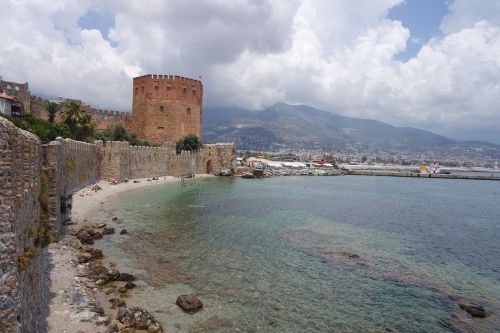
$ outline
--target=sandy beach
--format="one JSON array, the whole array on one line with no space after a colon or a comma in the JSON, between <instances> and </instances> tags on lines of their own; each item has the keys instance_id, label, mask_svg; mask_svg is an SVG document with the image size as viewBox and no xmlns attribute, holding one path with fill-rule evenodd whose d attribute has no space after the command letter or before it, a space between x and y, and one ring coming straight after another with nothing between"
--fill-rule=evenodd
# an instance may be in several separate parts
<instances>
[{"instance_id":1,"label":"sandy beach","mask_svg":"<svg viewBox=\"0 0 500 333\"><path fill-rule=\"evenodd\" d=\"M48 279L47 284L50 295L49 306L45 314L45 328L47 332L113 332L113 328L117 332L120 325L115 318L117 311L112 309L107 299L112 298L120 299L120 293L116 292L116 295L109 295L109 288L105 294L103 288L82 273L88 263L81 263L81 254L90 248L82 244L75 234L82 228L88 226L96 227L94 223L87 218L92 212L100 208L112 196L131 190L181 181L181 178L169 177L161 177L157 180L138 179L139 183L130 182L114 185L106 181L101 181L97 184L103 189L93 192L91 186L84 188L73 195L71 214L71 221L67 221L64 233L59 242L52 243L48 248L47 263L46 268ZM208 175L196 175L195 178L212 177ZM127 225L121 225L123 229ZM132 303L126 306L134 306Z\"/></svg>"}]
</instances>

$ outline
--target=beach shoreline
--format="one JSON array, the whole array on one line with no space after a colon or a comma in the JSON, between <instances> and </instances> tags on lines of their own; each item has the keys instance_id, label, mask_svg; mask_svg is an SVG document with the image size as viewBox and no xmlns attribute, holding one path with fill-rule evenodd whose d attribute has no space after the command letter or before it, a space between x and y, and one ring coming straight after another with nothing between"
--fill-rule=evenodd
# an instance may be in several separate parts
<instances>
[{"instance_id":1,"label":"beach shoreline","mask_svg":"<svg viewBox=\"0 0 500 333\"><path fill-rule=\"evenodd\" d=\"M71 213L71 219L65 222L60 240L49 245L47 252L47 258L45 267L48 305L41 318L45 323L45 332L95 332L103 330L107 331L111 328L121 326L116 319L116 313L106 299L113 298L120 299L121 295L118 291L114 296L87 277L82 276L81 272L88 263L83 264L79 261L84 251L89 249L89 245L82 245L76 233L83 228L94 227L104 221L92 221L91 215L101 208L108 200L117 195L132 191L159 185L171 184L181 182L181 178L171 177L160 177L157 181L150 178L136 179L140 182L131 181L114 185L107 181L101 181L96 184L101 189L94 191L95 185L85 187L73 195ZM195 175L195 179L213 177L209 175ZM121 229L126 229L126 224L120 224ZM116 226L107 222L108 227ZM109 269L119 269L119 267L110 267ZM129 308L135 304L127 304ZM106 254L104 249L103 253L105 259ZM119 229L112 233L118 233Z\"/></svg>"}]
</instances>

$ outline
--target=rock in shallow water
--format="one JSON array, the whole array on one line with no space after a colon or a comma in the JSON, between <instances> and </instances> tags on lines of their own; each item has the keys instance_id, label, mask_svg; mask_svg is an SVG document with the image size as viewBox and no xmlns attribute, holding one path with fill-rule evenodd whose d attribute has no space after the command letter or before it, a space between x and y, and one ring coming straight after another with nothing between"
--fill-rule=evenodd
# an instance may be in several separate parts
<instances>
[{"instance_id":1,"label":"rock in shallow water","mask_svg":"<svg viewBox=\"0 0 500 333\"><path fill-rule=\"evenodd\" d=\"M149 329L150 326L158 330L154 331L159 333L164 332L160 324L156 322L154 318L150 313L143 309L138 307L134 307L130 308L120 309L118 313L117 318L121 323L129 327L137 329Z\"/></svg>"},{"instance_id":2,"label":"rock in shallow water","mask_svg":"<svg viewBox=\"0 0 500 333\"><path fill-rule=\"evenodd\" d=\"M111 304L111 308L114 309L118 307L126 307L126 304L124 300L120 298L111 298L113 299L109 299L109 301Z\"/></svg>"},{"instance_id":3,"label":"rock in shallow water","mask_svg":"<svg viewBox=\"0 0 500 333\"><path fill-rule=\"evenodd\" d=\"M352 252L345 251L340 253L343 254L341 255L348 257L352 259L358 259L361 257L357 254Z\"/></svg>"},{"instance_id":4,"label":"rock in shallow water","mask_svg":"<svg viewBox=\"0 0 500 333\"><path fill-rule=\"evenodd\" d=\"M115 233L115 229L111 227L105 227L102 232L103 235L110 235Z\"/></svg>"},{"instance_id":5,"label":"rock in shallow water","mask_svg":"<svg viewBox=\"0 0 500 333\"><path fill-rule=\"evenodd\" d=\"M117 281L130 282L136 280L135 276L131 275L133 274L126 273L122 273L115 269L108 272L107 276L110 281Z\"/></svg>"},{"instance_id":6,"label":"rock in shallow water","mask_svg":"<svg viewBox=\"0 0 500 333\"><path fill-rule=\"evenodd\" d=\"M127 282L124 287L127 289L132 289L136 287L136 284L135 284L131 282Z\"/></svg>"},{"instance_id":7,"label":"rock in shallow water","mask_svg":"<svg viewBox=\"0 0 500 333\"><path fill-rule=\"evenodd\" d=\"M189 313L194 313L198 311L203 308L203 305L201 301L194 295L180 295L177 299L176 303L180 308Z\"/></svg>"},{"instance_id":8,"label":"rock in shallow water","mask_svg":"<svg viewBox=\"0 0 500 333\"><path fill-rule=\"evenodd\" d=\"M460 302L459 305L460 308L468 313L473 317L483 318L487 317L487 315L486 311L482 306L472 303Z\"/></svg>"}]
</instances>

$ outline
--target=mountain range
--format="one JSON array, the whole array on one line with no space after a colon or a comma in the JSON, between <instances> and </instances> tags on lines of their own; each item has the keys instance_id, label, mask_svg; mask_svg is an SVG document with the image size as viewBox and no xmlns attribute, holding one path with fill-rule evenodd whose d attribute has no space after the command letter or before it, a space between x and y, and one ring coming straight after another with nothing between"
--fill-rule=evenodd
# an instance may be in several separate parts
<instances>
[{"instance_id":1,"label":"mountain range","mask_svg":"<svg viewBox=\"0 0 500 333\"><path fill-rule=\"evenodd\" d=\"M331 151L336 150L366 152L405 152L409 153L430 152L443 152L457 154L495 156L500 156L500 146L494 144L476 141L461 141L452 139L427 131L411 127L397 127L380 121L348 117L302 105L290 105L282 103L278 103L261 111L256 111L239 108L205 108L203 112L204 142L235 142L238 148L242 150L275 151L282 149L296 150L301 149L319 149Z\"/></svg>"}]
</instances>

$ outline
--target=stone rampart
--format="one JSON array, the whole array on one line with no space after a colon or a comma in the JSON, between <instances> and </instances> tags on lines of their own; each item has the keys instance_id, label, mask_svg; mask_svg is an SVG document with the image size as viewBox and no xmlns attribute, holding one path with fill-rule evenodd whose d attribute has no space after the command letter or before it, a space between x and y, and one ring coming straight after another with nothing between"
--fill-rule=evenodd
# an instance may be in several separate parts
<instances>
[{"instance_id":1,"label":"stone rampart","mask_svg":"<svg viewBox=\"0 0 500 333\"><path fill-rule=\"evenodd\" d=\"M101 146L99 150L99 155L101 175L101 179L114 179L122 181L126 178L130 178L130 146L128 142L109 141L104 143L97 143Z\"/></svg>"},{"instance_id":2,"label":"stone rampart","mask_svg":"<svg viewBox=\"0 0 500 333\"><path fill-rule=\"evenodd\" d=\"M207 174L219 175L223 171L229 170L233 175L236 168L236 154L234 144L224 143L220 143L216 144L208 144L203 146L202 151L204 167Z\"/></svg>"},{"instance_id":3,"label":"stone rampart","mask_svg":"<svg viewBox=\"0 0 500 333\"><path fill-rule=\"evenodd\" d=\"M47 180L42 171L42 156L40 140L32 134L17 128L11 123L0 117L0 291L0 332L38 332L36 317L40 310L43 303L43 281L44 245L46 236L44 226L46 219L47 206L45 189Z\"/></svg>"},{"instance_id":4,"label":"stone rampart","mask_svg":"<svg viewBox=\"0 0 500 333\"><path fill-rule=\"evenodd\" d=\"M65 99L56 101L61 105L61 109L56 113L55 120L57 122L62 122L61 116L65 109L65 105L72 101L81 104L82 108L91 114L92 120L96 125L96 130L105 130L108 126L120 124L127 127L131 119L131 113L112 110L95 108L88 105L78 100ZM37 118L45 120L48 120L49 116L43 105L47 104L50 101L36 96L31 96L31 113Z\"/></svg>"},{"instance_id":5,"label":"stone rampart","mask_svg":"<svg viewBox=\"0 0 500 333\"><path fill-rule=\"evenodd\" d=\"M118 142L113 141L104 143L100 149L100 161L101 177L104 179L114 179L121 181L128 179L144 178L158 176L181 176L199 173L207 173L204 165L202 152L183 152L180 154L176 154L175 149L175 145L171 144L164 147L154 147L130 146L128 142Z\"/></svg>"},{"instance_id":6,"label":"stone rampart","mask_svg":"<svg viewBox=\"0 0 500 333\"><path fill-rule=\"evenodd\" d=\"M159 176L181 176L198 173L207 173L218 174L223 170L233 170L235 162L234 146L229 144L206 145L199 151L176 154L174 143L161 148L130 146L128 142L97 142L90 144L67 139L59 139L43 146L38 138L30 133L19 129L0 116L0 332L37 332L39 323L37 316L46 305L43 295L45 246L59 236L62 222L65 217L65 203L69 195L100 179L114 178L119 180Z\"/></svg>"},{"instance_id":7,"label":"stone rampart","mask_svg":"<svg viewBox=\"0 0 500 333\"><path fill-rule=\"evenodd\" d=\"M68 139L58 139L44 146L44 169L50 180L48 193L50 204L49 222L52 236L57 238L61 228L61 223L65 218L65 203L73 193L84 187L100 180L100 167L98 151L99 145L86 143Z\"/></svg>"}]
</instances>

